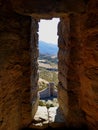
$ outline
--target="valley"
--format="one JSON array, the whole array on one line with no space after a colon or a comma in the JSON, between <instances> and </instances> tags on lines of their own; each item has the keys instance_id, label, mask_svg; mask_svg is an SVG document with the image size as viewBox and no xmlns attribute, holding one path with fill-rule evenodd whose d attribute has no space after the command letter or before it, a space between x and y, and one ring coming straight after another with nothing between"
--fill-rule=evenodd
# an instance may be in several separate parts
<instances>
[{"instance_id":1,"label":"valley","mask_svg":"<svg viewBox=\"0 0 98 130\"><path fill-rule=\"evenodd\" d=\"M45 54L40 54L38 62L39 66L39 83L38 81L39 85L39 90L41 90L47 87L47 83L52 82L54 82L55 86L56 87L58 83L58 75L57 60L57 56L45 55L47 54L43 55Z\"/></svg>"}]
</instances>

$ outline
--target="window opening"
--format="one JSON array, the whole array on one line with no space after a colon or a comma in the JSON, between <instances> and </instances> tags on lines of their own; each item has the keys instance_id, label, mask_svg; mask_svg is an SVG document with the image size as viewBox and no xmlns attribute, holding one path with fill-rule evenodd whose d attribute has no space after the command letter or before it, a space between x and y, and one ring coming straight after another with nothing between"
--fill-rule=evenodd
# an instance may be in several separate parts
<instances>
[{"instance_id":1,"label":"window opening","mask_svg":"<svg viewBox=\"0 0 98 130\"><path fill-rule=\"evenodd\" d=\"M58 76L58 60L57 56L58 50L57 43L58 45L57 27L59 20L59 18L54 18L51 20L45 20L41 19L39 23L39 57L38 61L39 65L39 82L38 80L39 88L39 98L40 96L39 102L39 106L46 106L48 108L58 106L57 95Z\"/></svg>"},{"instance_id":2,"label":"window opening","mask_svg":"<svg viewBox=\"0 0 98 130\"><path fill-rule=\"evenodd\" d=\"M58 22L61 20L54 18L51 20L40 20L39 25L39 57L38 61L39 65L39 78L38 82L39 88L38 94L39 92L39 102L37 111L34 117L34 122L36 123L33 123L34 128L36 128L36 126L40 126L40 128L44 128L42 127L48 128L51 124L51 128L52 128L52 124L57 124L57 127L60 123L61 124L65 125L64 118L59 106L57 98L58 96L58 90L57 92L58 84L58 59L57 55L58 51L58 41L57 30ZM41 32L41 28L42 28L42 31L44 32ZM42 22L42 26L41 27L41 22ZM49 22L51 23L49 26ZM44 125L45 124L47 125Z\"/></svg>"}]
</instances>

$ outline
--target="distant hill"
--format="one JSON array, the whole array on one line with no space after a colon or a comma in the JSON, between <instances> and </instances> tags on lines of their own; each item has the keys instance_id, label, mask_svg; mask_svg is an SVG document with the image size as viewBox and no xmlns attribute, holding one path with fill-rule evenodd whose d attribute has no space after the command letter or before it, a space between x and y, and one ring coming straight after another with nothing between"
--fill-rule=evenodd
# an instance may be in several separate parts
<instances>
[{"instance_id":1,"label":"distant hill","mask_svg":"<svg viewBox=\"0 0 98 130\"><path fill-rule=\"evenodd\" d=\"M39 41L39 52L40 54L49 55L57 55L58 49L57 45L50 43L48 43L43 41Z\"/></svg>"}]
</instances>

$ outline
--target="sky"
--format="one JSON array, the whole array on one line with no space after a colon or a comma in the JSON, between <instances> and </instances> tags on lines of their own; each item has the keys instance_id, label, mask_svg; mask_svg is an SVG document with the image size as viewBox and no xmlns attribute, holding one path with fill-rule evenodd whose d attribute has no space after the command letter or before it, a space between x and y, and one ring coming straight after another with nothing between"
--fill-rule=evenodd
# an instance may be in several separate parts
<instances>
[{"instance_id":1,"label":"sky","mask_svg":"<svg viewBox=\"0 0 98 130\"><path fill-rule=\"evenodd\" d=\"M38 31L39 35L39 41L44 41L48 43L57 44L57 38L58 40L57 31L57 27L59 20L60 22L59 18L54 18L51 20L40 20L39 25L39 33Z\"/></svg>"}]
</instances>

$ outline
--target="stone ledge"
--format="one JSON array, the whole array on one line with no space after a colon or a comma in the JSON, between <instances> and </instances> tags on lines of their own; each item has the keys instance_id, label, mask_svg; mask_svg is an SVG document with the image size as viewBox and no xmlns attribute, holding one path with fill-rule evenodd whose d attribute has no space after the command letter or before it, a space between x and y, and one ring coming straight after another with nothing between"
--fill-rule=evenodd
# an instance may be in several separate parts
<instances>
[{"instance_id":1,"label":"stone ledge","mask_svg":"<svg viewBox=\"0 0 98 130\"><path fill-rule=\"evenodd\" d=\"M38 129L43 129L51 127L52 128L60 128L65 126L65 124L63 116L60 111L59 108L60 107L51 107L48 109L44 106L45 107L39 106L38 105L38 109L35 115L33 122L31 126L31 128Z\"/></svg>"}]
</instances>

